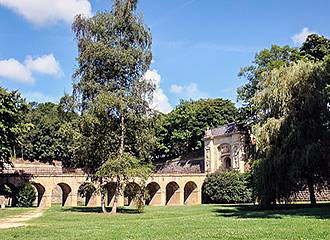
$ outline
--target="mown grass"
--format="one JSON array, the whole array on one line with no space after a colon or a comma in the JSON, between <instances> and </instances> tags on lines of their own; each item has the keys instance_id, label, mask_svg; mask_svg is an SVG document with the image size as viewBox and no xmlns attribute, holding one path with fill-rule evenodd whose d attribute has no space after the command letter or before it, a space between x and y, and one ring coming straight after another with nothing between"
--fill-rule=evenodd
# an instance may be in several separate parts
<instances>
[{"instance_id":1,"label":"mown grass","mask_svg":"<svg viewBox=\"0 0 330 240\"><path fill-rule=\"evenodd\" d=\"M311 208L301 205L297 205L287 209L280 209L272 211L255 210L253 206L235 205L203 205L188 207L184 206L176 207L146 207L145 213L139 214L133 209L121 209L119 214L115 216L101 214L99 208L67 208L53 207L47 210L42 217L30 221L31 226L13 229L0 230L0 239L68 239L86 239L90 240L99 239L169 239L173 240L182 239L192 240L197 239L294 239L330 239L330 205L325 205L315 208Z\"/></svg>"},{"instance_id":2,"label":"mown grass","mask_svg":"<svg viewBox=\"0 0 330 240\"><path fill-rule=\"evenodd\" d=\"M13 208L7 207L3 209L0 209L0 220L5 218L13 216L18 215L31 211L33 211L33 209L29 208Z\"/></svg>"}]
</instances>

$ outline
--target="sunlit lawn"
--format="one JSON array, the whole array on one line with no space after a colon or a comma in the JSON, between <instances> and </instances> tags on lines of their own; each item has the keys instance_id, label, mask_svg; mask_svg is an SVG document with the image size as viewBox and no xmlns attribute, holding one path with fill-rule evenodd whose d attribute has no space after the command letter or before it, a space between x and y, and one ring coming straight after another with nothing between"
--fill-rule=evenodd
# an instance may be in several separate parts
<instances>
[{"instance_id":1,"label":"sunlit lawn","mask_svg":"<svg viewBox=\"0 0 330 240\"><path fill-rule=\"evenodd\" d=\"M0 220L4 218L21 214L31 211L33 211L33 209L29 208L13 208L7 207L3 209L0 209Z\"/></svg>"},{"instance_id":2,"label":"sunlit lawn","mask_svg":"<svg viewBox=\"0 0 330 240\"><path fill-rule=\"evenodd\" d=\"M188 207L146 207L145 213L140 214L131 209L121 209L121 213L116 216L106 215L98 212L99 208L66 208L54 207L47 210L42 217L30 221L30 226L14 229L0 230L0 239L84 239L92 240L97 239L169 239L173 240L180 239L252 239L330 239L330 205L323 205L318 208L310 208L299 205L296 209L269 211L255 211L253 206L223 205L203 205Z\"/></svg>"}]
</instances>

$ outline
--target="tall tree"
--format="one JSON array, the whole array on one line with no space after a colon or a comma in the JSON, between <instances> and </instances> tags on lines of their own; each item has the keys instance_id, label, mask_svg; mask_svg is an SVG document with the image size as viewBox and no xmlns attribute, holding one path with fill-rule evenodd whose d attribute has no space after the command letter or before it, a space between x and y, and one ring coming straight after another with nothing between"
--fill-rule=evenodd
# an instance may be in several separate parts
<instances>
[{"instance_id":1,"label":"tall tree","mask_svg":"<svg viewBox=\"0 0 330 240\"><path fill-rule=\"evenodd\" d=\"M104 186L109 182L115 181L115 196L112 208L112 213L116 213L118 198L124 185L130 179L136 176L145 178L148 171L144 163L148 157L149 142L153 139L150 135L149 124L150 111L148 102L153 92L154 86L143 78L150 65L152 57L151 50L151 35L149 29L145 26L141 17L135 15L138 0L114 0L112 12L101 12L90 18L85 18L81 16L77 16L73 24L73 30L76 35L79 50L78 65L74 76L77 81L74 87L74 94L80 105L82 116L80 127L81 133L80 141L81 145L77 152L76 157L79 163L93 180L98 181L101 188L102 209L105 213L105 201Z\"/></svg>"},{"instance_id":2,"label":"tall tree","mask_svg":"<svg viewBox=\"0 0 330 240\"><path fill-rule=\"evenodd\" d=\"M252 63L252 65L241 68L241 69L238 75L246 79L247 83L237 89L237 95L238 101L242 102L243 106L240 110L242 114L247 125L252 125L259 121L256 112L256 107L252 100L256 92L256 91L260 90L260 82L274 69L278 69L285 66L288 66L302 58L299 53L298 49L287 46L280 47L276 45L272 45L270 49L265 49L256 54L255 58Z\"/></svg>"},{"instance_id":3,"label":"tall tree","mask_svg":"<svg viewBox=\"0 0 330 240\"><path fill-rule=\"evenodd\" d=\"M316 63L300 61L296 64L278 69L273 70L268 77L259 83L261 88L256 93L253 100L257 107L259 116L261 120L259 124L255 126L255 134L257 138L257 146L259 154L257 192L260 199L266 205L287 199L295 192L303 189L307 186L310 193L311 204L316 205L315 186L319 189L323 186L330 174L330 164L328 139L330 130L326 122L330 119L329 102L326 96L326 86L329 82L329 61Z\"/></svg>"},{"instance_id":4,"label":"tall tree","mask_svg":"<svg viewBox=\"0 0 330 240\"><path fill-rule=\"evenodd\" d=\"M13 155L15 158L15 149L20 148L22 143L22 138L23 134L27 132L31 125L25 122L25 115L28 111L29 107L24 100L17 91L8 92L5 88L0 87L0 170L3 169L5 163L10 163L10 159Z\"/></svg>"}]
</instances>

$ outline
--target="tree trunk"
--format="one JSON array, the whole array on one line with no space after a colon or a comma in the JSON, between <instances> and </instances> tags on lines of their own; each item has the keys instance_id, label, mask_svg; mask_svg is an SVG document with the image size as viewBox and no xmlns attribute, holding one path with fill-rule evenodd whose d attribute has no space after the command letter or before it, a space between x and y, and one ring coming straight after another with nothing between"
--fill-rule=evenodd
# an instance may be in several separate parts
<instances>
[{"instance_id":1,"label":"tree trunk","mask_svg":"<svg viewBox=\"0 0 330 240\"><path fill-rule=\"evenodd\" d=\"M103 185L103 180L101 177L100 181L101 193L101 205L102 211L103 213L107 213L107 211L105 205L105 193Z\"/></svg>"},{"instance_id":2,"label":"tree trunk","mask_svg":"<svg viewBox=\"0 0 330 240\"><path fill-rule=\"evenodd\" d=\"M120 126L121 130L120 145L119 153L119 157L123 157L122 156L124 152L124 142L125 132L124 117L123 112L121 115L121 119L120 119L121 121Z\"/></svg>"},{"instance_id":3,"label":"tree trunk","mask_svg":"<svg viewBox=\"0 0 330 240\"><path fill-rule=\"evenodd\" d=\"M308 178L307 181L310 198L310 201L312 206L316 206L316 199L315 195L314 182L313 178Z\"/></svg>"},{"instance_id":4,"label":"tree trunk","mask_svg":"<svg viewBox=\"0 0 330 240\"><path fill-rule=\"evenodd\" d=\"M113 203L112 207L111 214L115 214L117 213L117 209L118 201L120 193L120 178L118 175L117 177L115 191Z\"/></svg>"}]
</instances>

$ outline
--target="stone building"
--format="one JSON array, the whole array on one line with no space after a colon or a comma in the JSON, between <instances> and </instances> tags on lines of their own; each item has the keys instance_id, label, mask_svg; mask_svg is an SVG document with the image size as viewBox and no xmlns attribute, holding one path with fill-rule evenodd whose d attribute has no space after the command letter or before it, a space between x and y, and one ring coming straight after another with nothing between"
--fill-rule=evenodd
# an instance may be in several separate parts
<instances>
[{"instance_id":1,"label":"stone building","mask_svg":"<svg viewBox=\"0 0 330 240\"><path fill-rule=\"evenodd\" d=\"M239 131L237 126L234 122L214 129L207 130L205 135L203 139L205 147L204 148L204 155L205 173L212 173L226 169L234 169L240 172L244 172L246 168L246 155L244 149L244 143L245 141L243 132Z\"/></svg>"}]
</instances>

